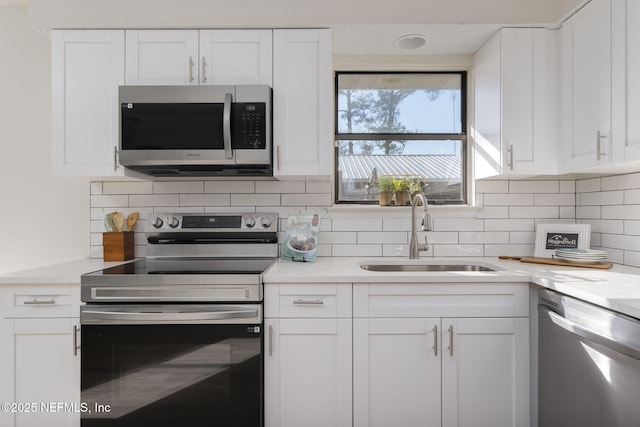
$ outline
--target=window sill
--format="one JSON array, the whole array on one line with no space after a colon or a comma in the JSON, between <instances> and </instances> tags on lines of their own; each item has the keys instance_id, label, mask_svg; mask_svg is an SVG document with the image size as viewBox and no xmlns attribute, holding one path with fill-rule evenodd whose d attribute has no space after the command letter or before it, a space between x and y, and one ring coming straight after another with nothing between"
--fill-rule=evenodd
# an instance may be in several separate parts
<instances>
[{"instance_id":1,"label":"window sill","mask_svg":"<svg viewBox=\"0 0 640 427\"><path fill-rule=\"evenodd\" d=\"M330 216L335 218L344 217L383 217L387 218L402 217L408 216L411 206L404 206L400 207L392 206L366 205L334 205L326 209ZM433 217L462 218L474 218L480 210L481 206L459 205L429 205L428 209Z\"/></svg>"}]
</instances>

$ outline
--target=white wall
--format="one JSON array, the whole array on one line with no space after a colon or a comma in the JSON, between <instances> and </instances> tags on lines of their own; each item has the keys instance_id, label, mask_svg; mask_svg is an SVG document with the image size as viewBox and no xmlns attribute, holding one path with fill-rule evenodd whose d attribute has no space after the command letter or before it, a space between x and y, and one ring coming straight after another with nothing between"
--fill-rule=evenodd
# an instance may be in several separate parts
<instances>
[{"instance_id":1,"label":"white wall","mask_svg":"<svg viewBox=\"0 0 640 427\"><path fill-rule=\"evenodd\" d=\"M51 81L50 72L50 40L30 29L26 8L14 6L0 6L0 274L13 271L86 257L89 253L89 181L52 177L50 162Z\"/></svg>"}]
</instances>

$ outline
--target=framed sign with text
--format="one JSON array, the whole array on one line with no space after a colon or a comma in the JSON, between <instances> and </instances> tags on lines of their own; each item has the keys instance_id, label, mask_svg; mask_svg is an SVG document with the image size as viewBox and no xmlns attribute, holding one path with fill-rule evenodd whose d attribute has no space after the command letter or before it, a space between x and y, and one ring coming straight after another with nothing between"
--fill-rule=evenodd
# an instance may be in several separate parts
<instances>
[{"instance_id":1,"label":"framed sign with text","mask_svg":"<svg viewBox=\"0 0 640 427\"><path fill-rule=\"evenodd\" d=\"M553 257L556 249L582 249L586 250L590 248L590 236L591 228L590 224L537 224L536 231L535 257Z\"/></svg>"}]
</instances>

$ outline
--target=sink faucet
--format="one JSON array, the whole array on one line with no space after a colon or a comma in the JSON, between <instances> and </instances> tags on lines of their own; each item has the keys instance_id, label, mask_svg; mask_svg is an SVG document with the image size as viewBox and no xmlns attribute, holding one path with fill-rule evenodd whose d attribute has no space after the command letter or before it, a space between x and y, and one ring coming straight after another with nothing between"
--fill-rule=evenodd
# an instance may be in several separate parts
<instances>
[{"instance_id":1,"label":"sink faucet","mask_svg":"<svg viewBox=\"0 0 640 427\"><path fill-rule=\"evenodd\" d=\"M417 239L416 222L416 210L417 202L420 201L423 207L423 211L421 229L423 231L432 231L431 217L428 211L428 203L424 193L417 193L413 199L411 209L411 236L409 248L410 252L409 257L411 259L419 259L419 251L427 251L429 248L426 236L425 237L425 243L423 244L418 243Z\"/></svg>"}]
</instances>

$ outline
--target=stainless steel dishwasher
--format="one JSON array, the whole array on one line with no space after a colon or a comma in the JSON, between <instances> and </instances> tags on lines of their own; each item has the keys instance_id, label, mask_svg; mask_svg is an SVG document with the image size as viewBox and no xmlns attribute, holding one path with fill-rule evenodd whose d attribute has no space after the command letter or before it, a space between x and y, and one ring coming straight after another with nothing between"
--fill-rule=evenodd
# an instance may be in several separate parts
<instances>
[{"instance_id":1,"label":"stainless steel dishwasher","mask_svg":"<svg viewBox=\"0 0 640 427\"><path fill-rule=\"evenodd\" d=\"M556 292L544 289L539 292L539 387L538 391L539 405L538 415L540 427L640 427L640 320L617 313Z\"/></svg>"}]
</instances>

